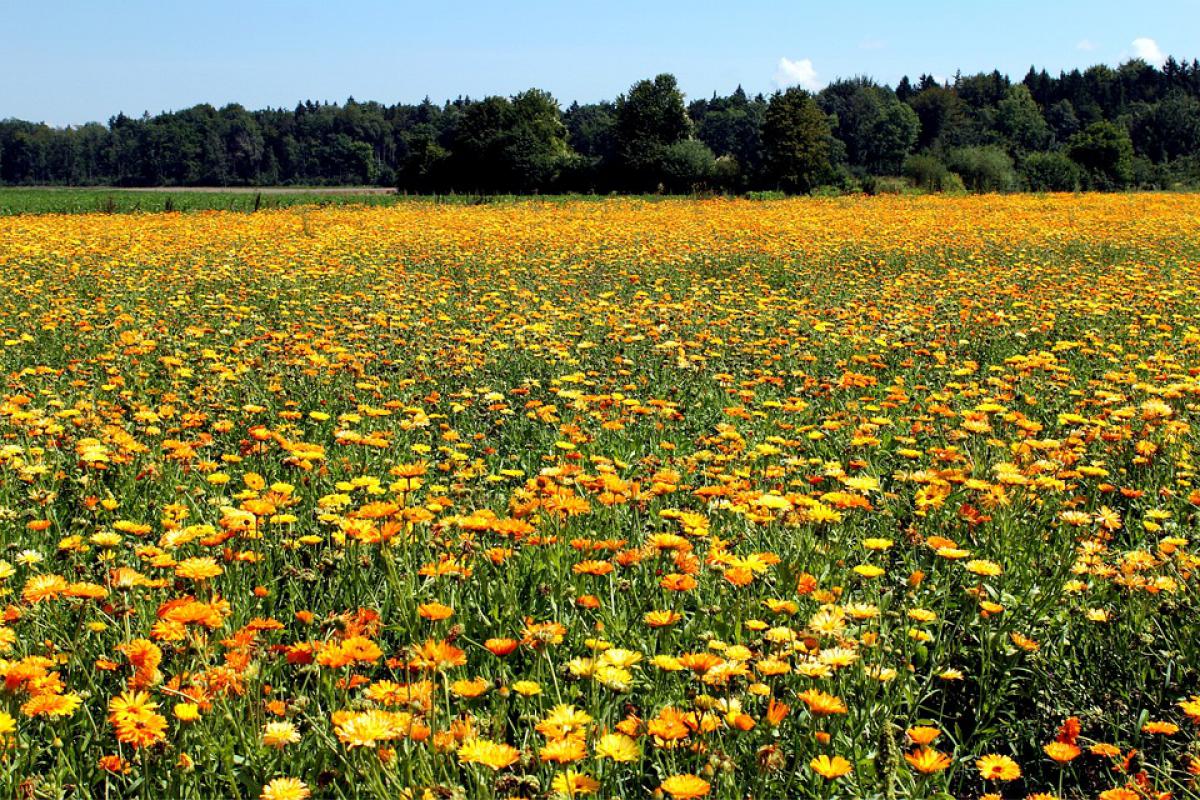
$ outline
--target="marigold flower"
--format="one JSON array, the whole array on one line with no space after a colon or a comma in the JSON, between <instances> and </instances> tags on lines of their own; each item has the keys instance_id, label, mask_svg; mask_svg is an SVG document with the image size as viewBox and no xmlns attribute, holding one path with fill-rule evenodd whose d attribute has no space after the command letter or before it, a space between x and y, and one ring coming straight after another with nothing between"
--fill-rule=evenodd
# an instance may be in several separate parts
<instances>
[{"instance_id":1,"label":"marigold flower","mask_svg":"<svg viewBox=\"0 0 1200 800\"><path fill-rule=\"evenodd\" d=\"M520 753L517 749L505 744L479 739L472 739L464 742L458 749L458 756L461 763L477 763L488 767L493 770L501 770L516 763L520 757Z\"/></svg>"},{"instance_id":2,"label":"marigold flower","mask_svg":"<svg viewBox=\"0 0 1200 800\"><path fill-rule=\"evenodd\" d=\"M662 791L666 792L673 800L693 800L706 796L710 790L710 783L693 774L680 774L669 777L663 781L660 787Z\"/></svg>"},{"instance_id":3,"label":"marigold flower","mask_svg":"<svg viewBox=\"0 0 1200 800\"><path fill-rule=\"evenodd\" d=\"M262 734L262 743L267 747L279 749L300 741L301 737L294 724L288 721L273 721L265 724Z\"/></svg>"},{"instance_id":4,"label":"marigold flower","mask_svg":"<svg viewBox=\"0 0 1200 800\"><path fill-rule=\"evenodd\" d=\"M274 778L264 786L260 795L260 800L306 800L310 797L311 793L307 785L299 779L288 777Z\"/></svg>"},{"instance_id":5,"label":"marigold flower","mask_svg":"<svg viewBox=\"0 0 1200 800\"><path fill-rule=\"evenodd\" d=\"M850 762L841 756L829 756L823 754L812 759L809 765L812 770L828 780L833 780L848 774L853 770Z\"/></svg>"},{"instance_id":6,"label":"marigold flower","mask_svg":"<svg viewBox=\"0 0 1200 800\"><path fill-rule=\"evenodd\" d=\"M1065 764L1079 756L1081 752L1079 747L1068 742L1060 741L1054 741L1043 746L1044 751L1048 757L1057 762Z\"/></svg>"},{"instance_id":7,"label":"marigold flower","mask_svg":"<svg viewBox=\"0 0 1200 800\"><path fill-rule=\"evenodd\" d=\"M942 771L950 766L951 760L947 755L933 748L927 746L916 749L905 754L905 760L917 771L924 774L930 774Z\"/></svg>"},{"instance_id":8,"label":"marigold flower","mask_svg":"<svg viewBox=\"0 0 1200 800\"><path fill-rule=\"evenodd\" d=\"M975 762L981 778L985 780L1002 781L1009 781L1017 779L1022 775L1018 764L1008 756L996 754L989 754L982 757Z\"/></svg>"}]
</instances>

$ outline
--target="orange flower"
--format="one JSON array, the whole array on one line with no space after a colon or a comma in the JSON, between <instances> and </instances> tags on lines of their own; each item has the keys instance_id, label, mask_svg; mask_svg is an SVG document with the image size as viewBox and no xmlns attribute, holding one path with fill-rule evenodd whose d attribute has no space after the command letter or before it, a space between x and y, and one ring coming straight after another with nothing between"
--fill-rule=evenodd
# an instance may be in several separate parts
<instances>
[{"instance_id":1,"label":"orange flower","mask_svg":"<svg viewBox=\"0 0 1200 800\"><path fill-rule=\"evenodd\" d=\"M1104 791L1099 794L1099 800L1143 800L1144 795L1134 790L1122 787L1118 787Z\"/></svg>"},{"instance_id":2,"label":"orange flower","mask_svg":"<svg viewBox=\"0 0 1200 800\"><path fill-rule=\"evenodd\" d=\"M180 562L175 568L175 574L179 577L195 581L203 581L223 574L223 569L212 557L193 557Z\"/></svg>"},{"instance_id":3,"label":"orange flower","mask_svg":"<svg viewBox=\"0 0 1200 800\"><path fill-rule=\"evenodd\" d=\"M645 624L652 628L667 627L674 624L680 620L682 616L676 612L667 610L653 610L645 613L643 620Z\"/></svg>"},{"instance_id":4,"label":"orange flower","mask_svg":"<svg viewBox=\"0 0 1200 800\"><path fill-rule=\"evenodd\" d=\"M27 582L22 593L22 597L27 603L34 604L47 600L53 599L68 590L69 584L62 576L51 574L33 576Z\"/></svg>"},{"instance_id":5,"label":"orange flower","mask_svg":"<svg viewBox=\"0 0 1200 800\"><path fill-rule=\"evenodd\" d=\"M148 747L164 739L167 723L165 718L154 711L159 705L151 701L148 694L140 692L126 692L109 700L109 721L115 729L118 740L135 747Z\"/></svg>"},{"instance_id":6,"label":"orange flower","mask_svg":"<svg viewBox=\"0 0 1200 800\"><path fill-rule=\"evenodd\" d=\"M21 706L21 712L31 718L43 716L48 717L62 717L71 716L78 709L82 702L80 696L74 693L62 694L49 693L36 694Z\"/></svg>"},{"instance_id":7,"label":"orange flower","mask_svg":"<svg viewBox=\"0 0 1200 800\"><path fill-rule=\"evenodd\" d=\"M603 576L612 572L614 568L612 564L606 561L592 560L576 563L571 570L576 574L583 574L595 576Z\"/></svg>"},{"instance_id":8,"label":"orange flower","mask_svg":"<svg viewBox=\"0 0 1200 800\"><path fill-rule=\"evenodd\" d=\"M660 581L660 586L666 590L680 592L689 591L696 588L698 582L691 575L672 573L662 577Z\"/></svg>"},{"instance_id":9,"label":"orange flower","mask_svg":"<svg viewBox=\"0 0 1200 800\"><path fill-rule=\"evenodd\" d=\"M833 780L848 774L853 770L850 762L841 756L829 756L823 754L812 759L809 764L811 769L828 780Z\"/></svg>"},{"instance_id":10,"label":"orange flower","mask_svg":"<svg viewBox=\"0 0 1200 800\"><path fill-rule=\"evenodd\" d=\"M518 647L519 642L515 640L507 638L490 638L484 643L486 648L495 655L502 657L510 654Z\"/></svg>"},{"instance_id":11,"label":"orange flower","mask_svg":"<svg viewBox=\"0 0 1200 800\"><path fill-rule=\"evenodd\" d=\"M1042 746L1046 755L1056 762L1065 764L1079 756L1081 752L1079 747L1073 744L1063 741L1055 741Z\"/></svg>"},{"instance_id":12,"label":"orange flower","mask_svg":"<svg viewBox=\"0 0 1200 800\"><path fill-rule=\"evenodd\" d=\"M526 618L525 627L523 631L522 644L536 648L543 647L547 645L556 645L561 644L567 631L566 627L556 622L534 623L531 618Z\"/></svg>"},{"instance_id":13,"label":"orange flower","mask_svg":"<svg viewBox=\"0 0 1200 800\"><path fill-rule=\"evenodd\" d=\"M847 708L842 700L835 696L816 689L808 689L796 696L805 703L812 714L816 716L825 716L847 713Z\"/></svg>"},{"instance_id":14,"label":"orange flower","mask_svg":"<svg viewBox=\"0 0 1200 800\"><path fill-rule=\"evenodd\" d=\"M920 746L929 745L941 735L941 730L935 727L925 726L910 727L906 732L908 737L913 744Z\"/></svg>"},{"instance_id":15,"label":"orange flower","mask_svg":"<svg viewBox=\"0 0 1200 800\"><path fill-rule=\"evenodd\" d=\"M768 706L766 714L766 718L769 723L774 726L778 726L788 714L791 708L773 697L768 700Z\"/></svg>"},{"instance_id":16,"label":"orange flower","mask_svg":"<svg viewBox=\"0 0 1200 800\"><path fill-rule=\"evenodd\" d=\"M914 769L923 774L930 774L942 771L950 766L951 760L947 755L931 747L922 747L905 754L905 759Z\"/></svg>"},{"instance_id":17,"label":"orange flower","mask_svg":"<svg viewBox=\"0 0 1200 800\"><path fill-rule=\"evenodd\" d=\"M98 761L98 768L107 772L121 774L128 774L131 770L131 766L118 755L103 755Z\"/></svg>"},{"instance_id":18,"label":"orange flower","mask_svg":"<svg viewBox=\"0 0 1200 800\"><path fill-rule=\"evenodd\" d=\"M454 612L452 608L437 602L419 604L418 609L419 616L430 621L439 621L444 620L452 616Z\"/></svg>"},{"instance_id":19,"label":"orange flower","mask_svg":"<svg viewBox=\"0 0 1200 800\"><path fill-rule=\"evenodd\" d=\"M706 796L709 792L711 786L708 782L693 774L682 774L669 777L659 787L674 800L692 800Z\"/></svg>"},{"instance_id":20,"label":"orange flower","mask_svg":"<svg viewBox=\"0 0 1200 800\"><path fill-rule=\"evenodd\" d=\"M435 671L441 671L451 668L466 665L466 652L446 641L428 640L421 645L414 647L410 665L416 669Z\"/></svg>"}]
</instances>

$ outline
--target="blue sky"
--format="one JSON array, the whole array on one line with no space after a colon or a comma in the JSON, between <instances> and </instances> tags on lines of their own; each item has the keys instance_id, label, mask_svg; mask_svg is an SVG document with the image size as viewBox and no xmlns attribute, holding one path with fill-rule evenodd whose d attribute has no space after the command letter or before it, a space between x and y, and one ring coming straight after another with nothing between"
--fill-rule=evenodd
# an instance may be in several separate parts
<instances>
[{"instance_id":1,"label":"blue sky","mask_svg":"<svg viewBox=\"0 0 1200 800\"><path fill-rule=\"evenodd\" d=\"M406 2L209 0L94 0L0 0L0 116L67 124L181 108L200 102L292 107L299 100L373 99L388 102L513 93L532 86L550 90L562 103L612 98L637 79L670 70L690 97L729 92L740 83L750 92L768 92L790 82L817 88L833 78L865 73L893 85L902 74L947 76L997 67L1019 78L1032 63L1052 70L1123 61L1136 54L1200 57L1200 0L1133 1L1007 0L813 2L624 0Z\"/></svg>"}]
</instances>

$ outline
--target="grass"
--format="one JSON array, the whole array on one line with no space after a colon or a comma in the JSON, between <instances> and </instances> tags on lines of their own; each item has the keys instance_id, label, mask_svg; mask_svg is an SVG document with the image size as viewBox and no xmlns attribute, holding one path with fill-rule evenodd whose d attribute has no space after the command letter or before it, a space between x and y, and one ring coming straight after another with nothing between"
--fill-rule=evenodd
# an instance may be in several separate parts
<instances>
[{"instance_id":1,"label":"grass","mask_svg":"<svg viewBox=\"0 0 1200 800\"><path fill-rule=\"evenodd\" d=\"M0 190L0 216L23 214L127 213L215 211L245 212L302 205L332 206L345 205L391 205L399 200L396 196L361 193L332 194L311 192L300 189L259 194L251 191L228 191L150 190L94 188L32 188L4 187Z\"/></svg>"},{"instance_id":2,"label":"grass","mask_svg":"<svg viewBox=\"0 0 1200 800\"><path fill-rule=\"evenodd\" d=\"M405 203L417 202L441 205L497 205L534 202L551 203L598 201L605 198L595 195L555 195L541 196L456 194L429 196L346 191L334 193L317 189L273 187L264 193L246 189L227 191L209 189L199 190L186 188L145 190L108 188L0 187L0 216L28 214L136 213L222 211L241 213L301 206L326 207L353 206L385 207ZM647 195L637 198L647 202L669 198ZM778 197L770 193L763 193L764 197Z\"/></svg>"}]
</instances>

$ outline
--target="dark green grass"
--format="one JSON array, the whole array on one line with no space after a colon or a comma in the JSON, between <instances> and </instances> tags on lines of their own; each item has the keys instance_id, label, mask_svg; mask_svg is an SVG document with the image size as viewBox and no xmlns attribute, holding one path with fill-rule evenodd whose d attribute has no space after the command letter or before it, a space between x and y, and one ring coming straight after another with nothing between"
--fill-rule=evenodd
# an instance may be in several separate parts
<instances>
[{"instance_id":1,"label":"dark green grass","mask_svg":"<svg viewBox=\"0 0 1200 800\"><path fill-rule=\"evenodd\" d=\"M396 195L357 193L320 193L299 189L283 192L223 191L178 189L169 191L155 190L120 190L105 188L22 188L0 187L0 215L56 213L126 213L175 211L184 212L211 210L250 212L256 210L302 205L390 205L404 199Z\"/></svg>"},{"instance_id":2,"label":"dark green grass","mask_svg":"<svg viewBox=\"0 0 1200 800\"><path fill-rule=\"evenodd\" d=\"M406 202L420 202L463 205L532 202L556 202L603 199L605 195L555 195L531 196L458 194L431 196L358 192L348 189L336 193L304 188L258 191L243 189L226 191L206 189L137 190L100 187L78 188L36 187L0 187L0 216L27 214L124 213L192 212L210 210L244 212L296 206L329 206L333 205L388 206ZM649 201L662 199L666 196L651 195L641 198Z\"/></svg>"}]
</instances>

